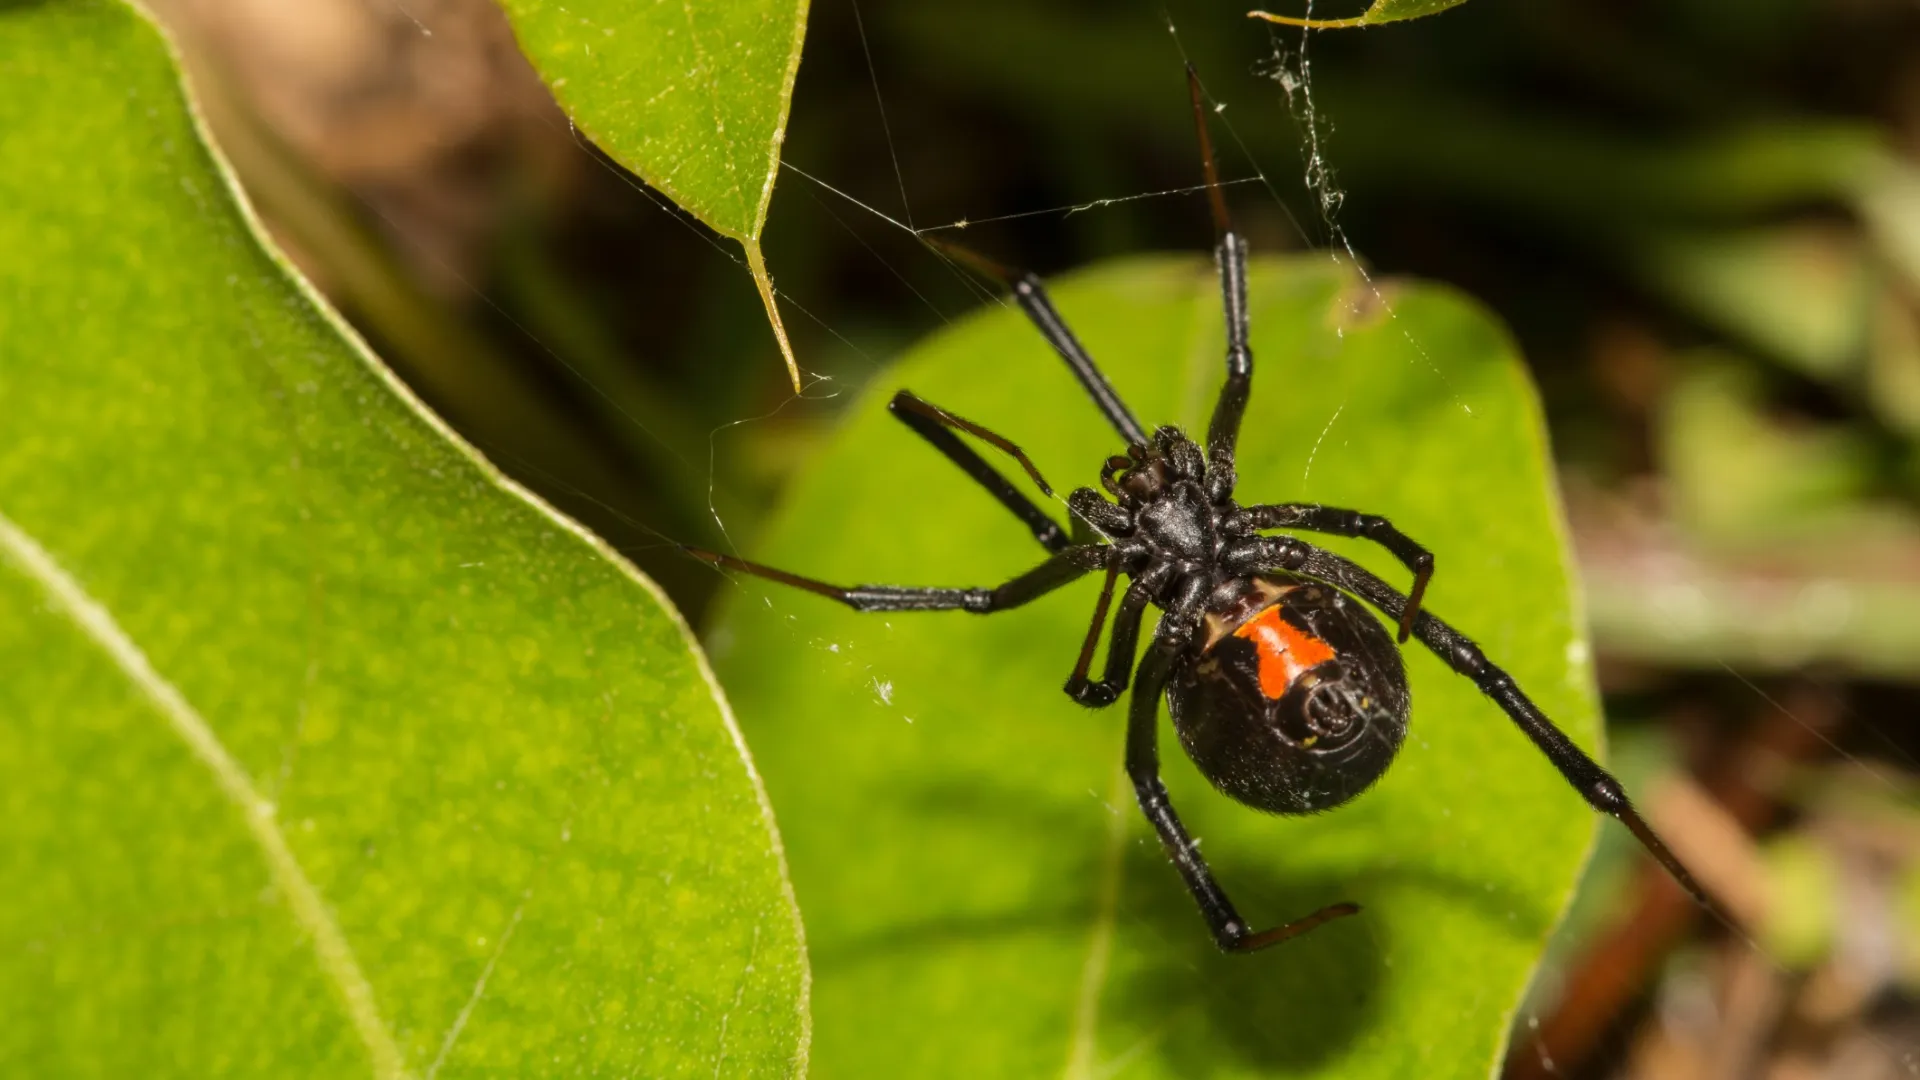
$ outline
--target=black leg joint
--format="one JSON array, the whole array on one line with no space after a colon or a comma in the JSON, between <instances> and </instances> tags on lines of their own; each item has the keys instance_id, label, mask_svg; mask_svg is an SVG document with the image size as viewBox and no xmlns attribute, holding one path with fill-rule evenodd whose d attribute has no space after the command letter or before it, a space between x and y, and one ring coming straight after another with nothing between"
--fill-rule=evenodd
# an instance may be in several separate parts
<instances>
[{"instance_id":1,"label":"black leg joint","mask_svg":"<svg viewBox=\"0 0 1920 1080\"><path fill-rule=\"evenodd\" d=\"M1087 682L1078 684L1070 679L1063 689L1076 703L1088 708L1097 709L1109 707L1118 700L1120 689L1114 688L1100 682Z\"/></svg>"},{"instance_id":2,"label":"black leg joint","mask_svg":"<svg viewBox=\"0 0 1920 1080\"><path fill-rule=\"evenodd\" d=\"M1585 794L1588 802L1597 810L1618 819L1632 813L1634 809L1622 786L1610 775L1600 773L1587 780Z\"/></svg>"},{"instance_id":3,"label":"black leg joint","mask_svg":"<svg viewBox=\"0 0 1920 1080\"><path fill-rule=\"evenodd\" d=\"M1133 519L1131 514L1103 498L1091 488L1081 487L1070 493L1067 500L1070 514L1076 519L1084 522L1103 535L1109 537L1124 537L1133 533Z\"/></svg>"}]
</instances>

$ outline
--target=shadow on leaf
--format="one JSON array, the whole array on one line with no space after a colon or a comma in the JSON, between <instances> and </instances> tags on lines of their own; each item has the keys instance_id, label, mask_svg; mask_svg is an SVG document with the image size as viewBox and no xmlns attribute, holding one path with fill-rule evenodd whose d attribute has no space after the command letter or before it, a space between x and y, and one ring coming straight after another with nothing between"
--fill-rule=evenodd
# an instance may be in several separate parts
<instances>
[{"instance_id":1,"label":"shadow on leaf","mask_svg":"<svg viewBox=\"0 0 1920 1080\"><path fill-rule=\"evenodd\" d=\"M1251 924L1263 928L1345 899L1369 909L1259 954L1227 956L1217 950L1187 891L1130 803L1111 808L1128 816L1112 904L1102 902L1103 860L1089 854L1101 850L1109 809L1104 803L1071 804L1014 787L969 781L920 785L884 811L929 823L964 821L973 829L1015 836L1045 835L1059 844L1058 880L1080 887L996 911L943 914L888 927L814 951L819 971L884 962L905 952L966 951L970 945L1035 936L1069 935L1095 942L1102 913L1110 908L1111 949L1090 1014L1085 998L1074 1003L1074 1016L1095 1016L1095 1073L1119 1072L1132 1059L1154 1054L1174 1076L1192 1073L1198 1062L1230 1063L1251 1071L1305 1072L1339 1060L1354 1042L1377 1034L1386 1020L1381 1006L1396 950L1421 947L1419 940L1393 937L1386 911L1435 902L1473 909L1486 924L1536 928L1552 918L1534 899L1499 882L1469 880L1410 859L1353 874L1291 873L1242 842L1212 853L1216 874Z\"/></svg>"}]
</instances>

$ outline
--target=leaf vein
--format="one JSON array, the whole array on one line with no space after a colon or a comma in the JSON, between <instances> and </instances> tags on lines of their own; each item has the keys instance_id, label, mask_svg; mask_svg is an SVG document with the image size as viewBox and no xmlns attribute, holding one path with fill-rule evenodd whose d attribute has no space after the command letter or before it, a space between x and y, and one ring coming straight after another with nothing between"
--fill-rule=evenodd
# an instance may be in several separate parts
<instances>
[{"instance_id":1,"label":"leaf vein","mask_svg":"<svg viewBox=\"0 0 1920 1080\"><path fill-rule=\"evenodd\" d=\"M277 826L273 805L256 791L250 778L180 691L159 674L145 654L113 618L36 540L0 513L0 552L43 587L56 605L88 637L103 650L167 720L169 725L213 776L221 789L239 808L249 832L262 850L270 875L287 901L297 923L312 941L318 963L342 997L350 1021L368 1050L376 1078L398 1080L406 1075L399 1047L380 1015L373 990L342 931Z\"/></svg>"},{"instance_id":2,"label":"leaf vein","mask_svg":"<svg viewBox=\"0 0 1920 1080\"><path fill-rule=\"evenodd\" d=\"M511 940L524 914L527 901L524 897L515 910L500 937L497 946L485 964L467 1001L460 1010L445 1036L438 1054L425 1073L425 1080L434 1080L466 1026L473 1011L484 994L486 986L498 962Z\"/></svg>"},{"instance_id":3,"label":"leaf vein","mask_svg":"<svg viewBox=\"0 0 1920 1080\"><path fill-rule=\"evenodd\" d=\"M1124 771L1115 770L1113 785L1103 805L1110 814L1101 852L1101 873L1087 952L1077 992L1067 1063L1063 1074L1066 1080L1087 1080L1095 1074L1100 996L1109 970L1116 921L1128 817L1125 807L1129 795Z\"/></svg>"}]
</instances>

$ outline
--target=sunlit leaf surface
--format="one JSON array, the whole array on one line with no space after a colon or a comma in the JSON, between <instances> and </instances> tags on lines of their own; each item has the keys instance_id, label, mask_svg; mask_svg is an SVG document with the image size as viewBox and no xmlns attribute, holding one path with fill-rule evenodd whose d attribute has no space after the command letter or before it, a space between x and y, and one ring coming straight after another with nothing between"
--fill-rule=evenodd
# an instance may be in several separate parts
<instances>
[{"instance_id":1,"label":"sunlit leaf surface","mask_svg":"<svg viewBox=\"0 0 1920 1080\"><path fill-rule=\"evenodd\" d=\"M505 0L504 4L523 47L581 132L717 231L740 239L759 235L777 166L807 13L807 0L730 0L714 3L630 3L617 0Z\"/></svg>"},{"instance_id":2,"label":"sunlit leaf surface","mask_svg":"<svg viewBox=\"0 0 1920 1080\"><path fill-rule=\"evenodd\" d=\"M1262 955L1222 957L1121 783L1122 711L1084 712L1060 693L1098 589L1092 578L1012 614L856 615L823 600L742 578L713 644L782 821L816 967L817 1075L1486 1077L1497 1060L1510 1013L1593 836L1594 816L1495 706L1425 652L1407 653L1415 705L1408 747L1382 784L1347 807L1308 820L1265 817L1215 795L1163 735L1172 795L1243 914L1267 924L1350 898L1366 912ZM1240 463L1245 500L1313 500L1383 512L1438 553L1429 607L1473 635L1583 744L1599 739L1596 705L1534 395L1505 335L1475 306L1432 286L1382 283L1381 294L1325 255L1258 262L1251 286L1257 376ZM1041 553L1017 522L885 414L883 400L901 384L1020 441L1059 488L1089 482L1117 441L1046 346L1012 309L994 309L950 327L891 369L796 489L759 557L839 582L993 584L1035 563ZM1212 267L1200 258L1153 257L1105 265L1059 283L1059 305L1145 421L1202 428L1222 373L1223 329ZM1396 582L1407 573L1375 550L1336 543Z\"/></svg>"},{"instance_id":3,"label":"sunlit leaf surface","mask_svg":"<svg viewBox=\"0 0 1920 1080\"><path fill-rule=\"evenodd\" d=\"M127 7L79 1L0 7L0 684L0 1075L14 1076L792 1076L806 1054L805 963L773 833L724 709L679 618L645 582L584 535L522 495L419 408L257 240L196 132L160 38Z\"/></svg>"},{"instance_id":4,"label":"sunlit leaf surface","mask_svg":"<svg viewBox=\"0 0 1920 1080\"><path fill-rule=\"evenodd\" d=\"M715 230L741 242L797 393L801 380L779 316L760 238L777 173L808 9L808 0L711 0L699 3L635 3L619 0L503 0L519 39L574 124L599 146Z\"/></svg>"}]
</instances>

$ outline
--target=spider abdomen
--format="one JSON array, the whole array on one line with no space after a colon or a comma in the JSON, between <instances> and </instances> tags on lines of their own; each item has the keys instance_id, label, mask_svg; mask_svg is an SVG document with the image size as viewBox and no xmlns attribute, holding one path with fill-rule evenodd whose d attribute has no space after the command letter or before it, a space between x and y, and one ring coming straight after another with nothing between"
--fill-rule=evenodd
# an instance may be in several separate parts
<instances>
[{"instance_id":1,"label":"spider abdomen","mask_svg":"<svg viewBox=\"0 0 1920 1080\"><path fill-rule=\"evenodd\" d=\"M1317 582L1274 575L1253 579L1247 592L1208 616L1208 639L1198 655L1180 668L1167 688L1172 721L1189 756L1219 790L1247 805L1274 813L1301 814L1334 808L1361 793L1383 774L1403 743L1411 701L1399 652L1378 620L1341 592Z\"/></svg>"}]
</instances>

